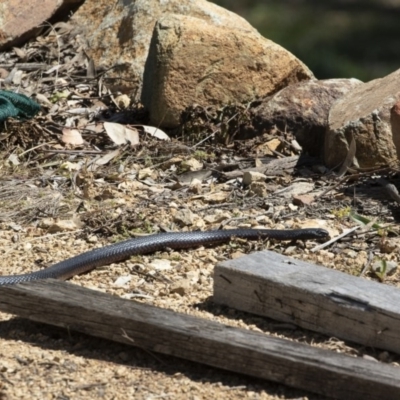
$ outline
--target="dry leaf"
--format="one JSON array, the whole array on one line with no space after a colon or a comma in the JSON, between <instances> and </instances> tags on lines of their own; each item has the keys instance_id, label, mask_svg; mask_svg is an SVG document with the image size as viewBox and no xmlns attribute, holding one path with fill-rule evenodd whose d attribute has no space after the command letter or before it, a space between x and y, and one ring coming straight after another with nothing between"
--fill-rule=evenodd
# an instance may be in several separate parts
<instances>
[{"instance_id":1,"label":"dry leaf","mask_svg":"<svg viewBox=\"0 0 400 400\"><path fill-rule=\"evenodd\" d=\"M116 123L106 122L105 121L104 126L106 132L110 138L115 144L120 145L124 144L128 142L133 146L139 144L139 136L138 132L136 128L129 128L124 125Z\"/></svg>"},{"instance_id":2,"label":"dry leaf","mask_svg":"<svg viewBox=\"0 0 400 400\"><path fill-rule=\"evenodd\" d=\"M19 158L17 154L13 153L15 154L11 154L8 158L8 161L13 165L15 166L20 164Z\"/></svg>"},{"instance_id":3,"label":"dry leaf","mask_svg":"<svg viewBox=\"0 0 400 400\"><path fill-rule=\"evenodd\" d=\"M81 164L78 163L66 162L62 164L61 163L60 168L69 171L77 171L81 169L82 168Z\"/></svg>"},{"instance_id":4,"label":"dry leaf","mask_svg":"<svg viewBox=\"0 0 400 400\"><path fill-rule=\"evenodd\" d=\"M95 163L97 165L104 165L106 164L114 158L118 156L120 153L120 149L116 149L116 150L110 152L96 160Z\"/></svg>"},{"instance_id":5,"label":"dry leaf","mask_svg":"<svg viewBox=\"0 0 400 400\"><path fill-rule=\"evenodd\" d=\"M36 100L42 105L46 105L52 107L53 105L54 104L50 102L46 96L40 93L36 93Z\"/></svg>"},{"instance_id":6,"label":"dry leaf","mask_svg":"<svg viewBox=\"0 0 400 400\"><path fill-rule=\"evenodd\" d=\"M281 142L280 140L275 138L267 142L261 144L256 148L257 152L262 154L265 155L274 155L274 151L275 151L281 146Z\"/></svg>"},{"instance_id":7,"label":"dry leaf","mask_svg":"<svg viewBox=\"0 0 400 400\"><path fill-rule=\"evenodd\" d=\"M13 49L18 58L22 59L20 60L25 60L26 58L26 52L23 50L19 48L15 47L13 47Z\"/></svg>"},{"instance_id":8,"label":"dry leaf","mask_svg":"<svg viewBox=\"0 0 400 400\"><path fill-rule=\"evenodd\" d=\"M85 142L84 141L79 131L80 130L65 127L62 131L63 133L62 137L62 141L67 144L76 145L81 145Z\"/></svg>"},{"instance_id":9,"label":"dry leaf","mask_svg":"<svg viewBox=\"0 0 400 400\"><path fill-rule=\"evenodd\" d=\"M282 143L281 142L279 139L273 139L269 141L264 144L272 151L277 151L278 147L281 146Z\"/></svg>"},{"instance_id":10,"label":"dry leaf","mask_svg":"<svg viewBox=\"0 0 400 400\"><path fill-rule=\"evenodd\" d=\"M168 135L160 129L155 127L143 125L141 125L145 132L152 136L157 138L161 140L165 140L169 141L170 139Z\"/></svg>"}]
</instances>

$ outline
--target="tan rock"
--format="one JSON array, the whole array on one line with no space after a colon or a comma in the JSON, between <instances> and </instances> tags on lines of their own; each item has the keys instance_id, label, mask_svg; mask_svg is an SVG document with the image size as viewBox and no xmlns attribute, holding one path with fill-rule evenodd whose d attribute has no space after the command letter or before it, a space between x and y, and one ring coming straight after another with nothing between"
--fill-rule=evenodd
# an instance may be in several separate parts
<instances>
[{"instance_id":1,"label":"tan rock","mask_svg":"<svg viewBox=\"0 0 400 400\"><path fill-rule=\"evenodd\" d=\"M84 225L83 221L82 223L78 218L72 218L74 219L64 220L55 220L53 224L48 228L48 233L55 233L60 232L73 231L79 229L81 229Z\"/></svg>"},{"instance_id":2,"label":"tan rock","mask_svg":"<svg viewBox=\"0 0 400 400\"><path fill-rule=\"evenodd\" d=\"M245 139L278 129L279 131L293 134L304 151L313 156L319 156L323 153L325 133L328 125L328 115L333 103L362 83L356 79L330 79L328 80L309 80L288 86L275 94L262 100L260 104L251 111L251 116L253 123L253 129L247 129L235 137L239 139Z\"/></svg>"},{"instance_id":3,"label":"tan rock","mask_svg":"<svg viewBox=\"0 0 400 400\"><path fill-rule=\"evenodd\" d=\"M178 211L177 211L174 216L174 222L178 223L184 226L190 226L194 224L197 217L197 216L188 209L183 209Z\"/></svg>"},{"instance_id":4,"label":"tan rock","mask_svg":"<svg viewBox=\"0 0 400 400\"><path fill-rule=\"evenodd\" d=\"M400 131L395 115L396 103L400 101L400 69L382 79L376 79L358 86L333 104L329 116L329 128L326 134L324 159L327 166L331 168L338 166L344 161L349 149L349 145L353 136L356 142L356 163L361 167L374 167L380 165L387 165L397 161L396 145L400 152Z\"/></svg>"},{"instance_id":5,"label":"tan rock","mask_svg":"<svg viewBox=\"0 0 400 400\"><path fill-rule=\"evenodd\" d=\"M183 296L191 291L192 285L192 283L190 279L181 279L171 284L170 289L170 293L175 293L181 295L179 296Z\"/></svg>"},{"instance_id":6,"label":"tan rock","mask_svg":"<svg viewBox=\"0 0 400 400\"><path fill-rule=\"evenodd\" d=\"M268 194L267 189L267 185L265 182L261 182L257 181L252 183L251 184L249 187L249 194L251 195L255 195L262 198L267 197Z\"/></svg>"},{"instance_id":7,"label":"tan rock","mask_svg":"<svg viewBox=\"0 0 400 400\"><path fill-rule=\"evenodd\" d=\"M0 1L0 52L13 46L17 46L23 43L38 34L43 27L44 22L51 18L58 12L68 14L72 7L82 2L82 0L31 0L27 1L17 0Z\"/></svg>"},{"instance_id":8,"label":"tan rock","mask_svg":"<svg viewBox=\"0 0 400 400\"><path fill-rule=\"evenodd\" d=\"M264 38L255 31L247 31L218 26L197 18L178 15L169 15L160 19L156 24L145 71L142 96L142 102L149 109L151 122L154 126L176 127L180 122L181 112L187 107L194 104L207 105L217 105L250 101L277 91L288 85L313 78L312 72L299 60L280 46L269 40Z\"/></svg>"},{"instance_id":9,"label":"tan rock","mask_svg":"<svg viewBox=\"0 0 400 400\"><path fill-rule=\"evenodd\" d=\"M247 186L255 182L265 182L267 176L262 173L255 171L247 171L243 173L243 183L246 187Z\"/></svg>"},{"instance_id":10,"label":"tan rock","mask_svg":"<svg viewBox=\"0 0 400 400\"><path fill-rule=\"evenodd\" d=\"M188 15L208 21L216 26L230 27L236 29L255 30L248 22L239 16L223 8L204 0L171 0L167 1L151 0L126 0L121 2L106 0L86 0L73 17L72 21L82 29L82 34L87 40L87 52L97 65L103 67L118 66L107 73L107 77L122 79L118 81L112 80L114 90L118 89L126 93L135 94L140 98L144 68L155 23L160 17L170 14Z\"/></svg>"}]
</instances>

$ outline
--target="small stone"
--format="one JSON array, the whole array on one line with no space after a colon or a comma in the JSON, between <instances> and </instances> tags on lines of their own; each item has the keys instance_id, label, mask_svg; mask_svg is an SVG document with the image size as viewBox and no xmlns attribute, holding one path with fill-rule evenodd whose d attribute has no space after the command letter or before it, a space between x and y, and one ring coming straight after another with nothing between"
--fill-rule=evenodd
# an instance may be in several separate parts
<instances>
[{"instance_id":1,"label":"small stone","mask_svg":"<svg viewBox=\"0 0 400 400\"><path fill-rule=\"evenodd\" d=\"M12 223L7 224L7 226L11 229L16 232L21 232L23 230L22 226L11 222Z\"/></svg>"},{"instance_id":2,"label":"small stone","mask_svg":"<svg viewBox=\"0 0 400 400\"><path fill-rule=\"evenodd\" d=\"M121 287L125 286L125 285L131 281L132 277L133 276L127 275L123 276L121 276L116 279L114 283L114 286Z\"/></svg>"},{"instance_id":3,"label":"small stone","mask_svg":"<svg viewBox=\"0 0 400 400\"><path fill-rule=\"evenodd\" d=\"M243 183L245 186L249 186L251 183L256 182L264 182L267 176L259 172L253 171L246 171L243 175Z\"/></svg>"},{"instance_id":4,"label":"small stone","mask_svg":"<svg viewBox=\"0 0 400 400\"><path fill-rule=\"evenodd\" d=\"M255 195L259 197L263 198L267 197L267 184L264 182L253 182L250 186L250 193L251 195Z\"/></svg>"},{"instance_id":5,"label":"small stone","mask_svg":"<svg viewBox=\"0 0 400 400\"><path fill-rule=\"evenodd\" d=\"M191 192L196 194L200 194L202 190L202 186L201 181L197 179L193 179L190 184L189 187L189 188Z\"/></svg>"},{"instance_id":6,"label":"small stone","mask_svg":"<svg viewBox=\"0 0 400 400\"><path fill-rule=\"evenodd\" d=\"M396 250L397 246L397 244L395 240L393 240L386 238L385 240L381 240L380 243L380 252L383 253L391 253Z\"/></svg>"},{"instance_id":7,"label":"small stone","mask_svg":"<svg viewBox=\"0 0 400 400\"><path fill-rule=\"evenodd\" d=\"M194 224L196 215L193 213L188 209L185 209L177 211L174 217L174 222L180 223L181 224L185 226L190 226Z\"/></svg>"},{"instance_id":8,"label":"small stone","mask_svg":"<svg viewBox=\"0 0 400 400\"><path fill-rule=\"evenodd\" d=\"M97 243L98 241L98 237L95 235L91 235L89 236L88 236L86 240L87 240L88 243Z\"/></svg>"},{"instance_id":9,"label":"small stone","mask_svg":"<svg viewBox=\"0 0 400 400\"><path fill-rule=\"evenodd\" d=\"M154 259L150 264L150 266L156 270L161 271L169 270L172 269L171 262L170 260L164 259Z\"/></svg>"},{"instance_id":10,"label":"small stone","mask_svg":"<svg viewBox=\"0 0 400 400\"><path fill-rule=\"evenodd\" d=\"M390 356L388 352L386 351L381 351L383 352L379 353L378 359L383 362L390 362L391 357Z\"/></svg>"},{"instance_id":11,"label":"small stone","mask_svg":"<svg viewBox=\"0 0 400 400\"><path fill-rule=\"evenodd\" d=\"M73 231L79 229L80 229L85 225L77 218L72 218L74 219L64 220L60 220L54 221L52 225L48 228L48 233L53 233L69 231Z\"/></svg>"},{"instance_id":12,"label":"small stone","mask_svg":"<svg viewBox=\"0 0 400 400\"><path fill-rule=\"evenodd\" d=\"M346 253L348 257L353 259L357 258L358 254L356 251L350 249L344 252Z\"/></svg>"},{"instance_id":13,"label":"small stone","mask_svg":"<svg viewBox=\"0 0 400 400\"><path fill-rule=\"evenodd\" d=\"M225 215L219 214L211 214L203 216L205 217L202 219L209 224L219 223L224 221L225 220L230 218L230 215L228 214L223 214Z\"/></svg>"},{"instance_id":14,"label":"small stone","mask_svg":"<svg viewBox=\"0 0 400 400\"><path fill-rule=\"evenodd\" d=\"M203 196L202 197L205 202L212 203L218 203L226 201L227 198L230 194L228 192L224 192L220 191L219 192L207 194Z\"/></svg>"},{"instance_id":15,"label":"small stone","mask_svg":"<svg viewBox=\"0 0 400 400\"><path fill-rule=\"evenodd\" d=\"M370 361L378 362L379 361L375 358L369 355L365 354L362 358Z\"/></svg>"},{"instance_id":16,"label":"small stone","mask_svg":"<svg viewBox=\"0 0 400 400\"><path fill-rule=\"evenodd\" d=\"M293 196L293 204L299 206L303 206L312 204L314 201L314 197L313 195L309 195L305 194L307 195L299 195Z\"/></svg>"},{"instance_id":17,"label":"small stone","mask_svg":"<svg viewBox=\"0 0 400 400\"><path fill-rule=\"evenodd\" d=\"M190 271L185 274L186 278L190 280L191 283L197 283L199 279L199 271Z\"/></svg>"},{"instance_id":18,"label":"small stone","mask_svg":"<svg viewBox=\"0 0 400 400\"><path fill-rule=\"evenodd\" d=\"M192 284L191 283L190 279L182 279L178 281L173 283L170 287L170 292L171 294L176 293L182 296L190 292Z\"/></svg>"},{"instance_id":19,"label":"small stone","mask_svg":"<svg viewBox=\"0 0 400 400\"><path fill-rule=\"evenodd\" d=\"M295 246L290 246L285 249L284 254L287 255L295 254L297 250L297 247Z\"/></svg>"},{"instance_id":20,"label":"small stone","mask_svg":"<svg viewBox=\"0 0 400 400\"><path fill-rule=\"evenodd\" d=\"M143 168L145 169L141 169L138 173L138 178L139 180L143 180L147 178L155 178L155 173L153 169L149 168Z\"/></svg>"},{"instance_id":21,"label":"small stone","mask_svg":"<svg viewBox=\"0 0 400 400\"><path fill-rule=\"evenodd\" d=\"M245 255L243 252L237 251L231 254L231 258L234 259L241 257Z\"/></svg>"}]
</instances>

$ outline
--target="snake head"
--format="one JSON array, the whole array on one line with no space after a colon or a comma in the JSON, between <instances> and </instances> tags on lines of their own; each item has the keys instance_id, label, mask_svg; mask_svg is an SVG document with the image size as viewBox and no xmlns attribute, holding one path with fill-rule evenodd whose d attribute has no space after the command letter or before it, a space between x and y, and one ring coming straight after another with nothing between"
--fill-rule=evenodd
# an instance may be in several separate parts
<instances>
[{"instance_id":1,"label":"snake head","mask_svg":"<svg viewBox=\"0 0 400 400\"><path fill-rule=\"evenodd\" d=\"M317 228L314 230L316 238L318 238L325 239L330 237L330 235L328 231L324 229L320 228Z\"/></svg>"}]
</instances>

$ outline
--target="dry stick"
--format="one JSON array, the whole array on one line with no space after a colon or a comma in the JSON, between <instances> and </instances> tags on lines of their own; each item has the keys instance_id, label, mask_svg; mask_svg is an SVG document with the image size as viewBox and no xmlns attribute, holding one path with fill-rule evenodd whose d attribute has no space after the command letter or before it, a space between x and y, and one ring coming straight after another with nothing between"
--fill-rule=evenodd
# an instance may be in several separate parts
<instances>
[{"instance_id":1,"label":"dry stick","mask_svg":"<svg viewBox=\"0 0 400 400\"><path fill-rule=\"evenodd\" d=\"M0 64L0 68L4 68L8 69L9 68L16 68L20 70L26 71L30 71L40 69L46 69L50 66L48 64L38 63L7 63L5 64Z\"/></svg>"},{"instance_id":2,"label":"dry stick","mask_svg":"<svg viewBox=\"0 0 400 400\"><path fill-rule=\"evenodd\" d=\"M388 168L384 167L386 168L382 168L369 171L365 172L358 172L354 174L346 176L342 178L336 183L332 186L325 190L324 192L319 195L315 196L315 200L319 198L324 196L332 190L334 189L342 183L350 179L359 177L363 176L367 176L372 174L375 173L388 171Z\"/></svg>"},{"instance_id":3,"label":"dry stick","mask_svg":"<svg viewBox=\"0 0 400 400\"><path fill-rule=\"evenodd\" d=\"M373 260L373 254L371 250L368 255L368 259L364 267L359 276L363 276L369 269Z\"/></svg>"},{"instance_id":4,"label":"dry stick","mask_svg":"<svg viewBox=\"0 0 400 400\"><path fill-rule=\"evenodd\" d=\"M37 149L38 148L51 144L51 142L45 142L47 143L43 143L36 146L25 151L18 155L18 157L20 157L24 155L25 155L25 154Z\"/></svg>"},{"instance_id":5,"label":"dry stick","mask_svg":"<svg viewBox=\"0 0 400 400\"><path fill-rule=\"evenodd\" d=\"M61 50L60 41L60 36L51 23L47 22L46 24L50 27L56 37L57 47L57 59L58 65L61 65ZM57 67L56 71L55 82L56 85L58 78L58 74L59 72Z\"/></svg>"},{"instance_id":6,"label":"dry stick","mask_svg":"<svg viewBox=\"0 0 400 400\"><path fill-rule=\"evenodd\" d=\"M196 144L191 147L192 151L193 150L201 144L209 139L215 135L220 129L220 127L221 123L218 124L219 127L213 132L208 136ZM228 120L226 123L228 123L240 113L236 113L229 119Z\"/></svg>"},{"instance_id":7,"label":"dry stick","mask_svg":"<svg viewBox=\"0 0 400 400\"><path fill-rule=\"evenodd\" d=\"M69 154L98 154L98 155L106 153L104 151L88 150L43 150L43 152L50 153Z\"/></svg>"},{"instance_id":8,"label":"dry stick","mask_svg":"<svg viewBox=\"0 0 400 400\"><path fill-rule=\"evenodd\" d=\"M348 180L349 177L342 177L337 183L330 187L320 194L315 196L314 201L324 196L332 190L336 189L339 185L347 180Z\"/></svg>"},{"instance_id":9,"label":"dry stick","mask_svg":"<svg viewBox=\"0 0 400 400\"><path fill-rule=\"evenodd\" d=\"M350 143L348 152L344 161L340 169L336 175L340 178L345 175L349 168L353 163L355 157L356 151L356 143L354 137L353 135Z\"/></svg>"},{"instance_id":10,"label":"dry stick","mask_svg":"<svg viewBox=\"0 0 400 400\"><path fill-rule=\"evenodd\" d=\"M315 246L311 251L314 252L322 249L326 247L344 237L354 232L355 231L361 227L359 225L348 230L326 242L320 245Z\"/></svg>"}]
</instances>

